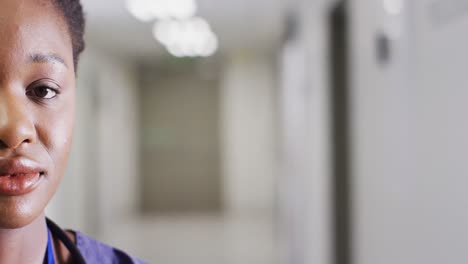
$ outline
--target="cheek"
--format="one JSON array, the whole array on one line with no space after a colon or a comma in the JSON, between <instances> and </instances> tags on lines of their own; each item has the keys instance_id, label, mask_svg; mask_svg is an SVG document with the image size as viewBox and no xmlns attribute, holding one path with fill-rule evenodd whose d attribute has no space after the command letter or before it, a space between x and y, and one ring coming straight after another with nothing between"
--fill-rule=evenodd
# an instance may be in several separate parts
<instances>
[{"instance_id":1,"label":"cheek","mask_svg":"<svg viewBox=\"0 0 468 264\"><path fill-rule=\"evenodd\" d=\"M54 130L49 138L49 143L47 147L48 151L58 173L59 173L61 177L66 166L66 162L71 148L72 143L73 127L73 120L71 117L69 120L57 122Z\"/></svg>"},{"instance_id":2,"label":"cheek","mask_svg":"<svg viewBox=\"0 0 468 264\"><path fill-rule=\"evenodd\" d=\"M37 129L39 140L46 149L49 156L54 167L55 178L61 178L64 172L69 153L71 148L73 135L74 125L75 106L73 100L68 100L71 101L60 108L48 111L47 120L46 122L39 122Z\"/></svg>"}]
</instances>

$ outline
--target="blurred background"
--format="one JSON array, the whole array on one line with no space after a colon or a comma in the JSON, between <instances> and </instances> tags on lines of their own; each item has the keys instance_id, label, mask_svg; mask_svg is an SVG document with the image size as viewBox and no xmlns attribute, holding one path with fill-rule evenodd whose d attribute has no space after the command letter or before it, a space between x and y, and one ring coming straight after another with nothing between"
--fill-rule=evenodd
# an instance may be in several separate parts
<instances>
[{"instance_id":1,"label":"blurred background","mask_svg":"<svg viewBox=\"0 0 468 264\"><path fill-rule=\"evenodd\" d=\"M77 114L74 146L63 182L48 210L48 215L62 226L79 230L152 263L179 264L416 264L465 263L468 259L468 212L467 176L468 122L463 121L468 108L468 75L464 72L468 58L468 0L235 0L82 0L87 16L87 48L81 59L77 83Z\"/></svg>"}]
</instances>

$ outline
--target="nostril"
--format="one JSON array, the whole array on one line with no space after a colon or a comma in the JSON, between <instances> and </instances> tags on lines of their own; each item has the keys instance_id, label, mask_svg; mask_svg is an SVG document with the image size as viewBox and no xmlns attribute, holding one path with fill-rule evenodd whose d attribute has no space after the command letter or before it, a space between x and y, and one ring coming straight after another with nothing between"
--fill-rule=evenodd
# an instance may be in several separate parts
<instances>
[{"instance_id":1,"label":"nostril","mask_svg":"<svg viewBox=\"0 0 468 264\"><path fill-rule=\"evenodd\" d=\"M4 141L0 140L0 149L4 149L9 147L8 146Z\"/></svg>"},{"instance_id":2,"label":"nostril","mask_svg":"<svg viewBox=\"0 0 468 264\"><path fill-rule=\"evenodd\" d=\"M33 143L33 140L29 137L25 139L21 141L22 140L14 140L16 139L9 140L11 139L5 140L0 140L0 149L16 148L23 144L28 144Z\"/></svg>"}]
</instances>

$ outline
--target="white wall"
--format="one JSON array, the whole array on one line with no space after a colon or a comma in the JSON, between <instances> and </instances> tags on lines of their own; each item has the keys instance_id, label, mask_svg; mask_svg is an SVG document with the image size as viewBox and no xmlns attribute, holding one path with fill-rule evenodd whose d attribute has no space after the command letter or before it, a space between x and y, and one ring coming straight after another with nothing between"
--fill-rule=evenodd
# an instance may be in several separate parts
<instances>
[{"instance_id":1,"label":"white wall","mask_svg":"<svg viewBox=\"0 0 468 264\"><path fill-rule=\"evenodd\" d=\"M466 10L466 1L403 1L404 5L401 15L391 15L385 12L381 1L359 0L351 2L352 24L353 78L352 82L353 146L353 232L354 236L353 245L354 263L365 264L464 263L468 258L466 248L468 237L466 226L468 215L465 210L468 199L466 190L468 169L466 159L468 127L465 118L468 108L466 102L468 95L466 84L468 80L466 72L468 38L466 32L468 21ZM380 65L375 60L375 45L376 33L395 23L391 21L401 21L400 34L391 41L391 59L388 64ZM444 14L441 22L436 14Z\"/></svg>"},{"instance_id":2,"label":"white wall","mask_svg":"<svg viewBox=\"0 0 468 264\"><path fill-rule=\"evenodd\" d=\"M77 113L74 143L67 172L58 191L48 209L48 215L60 224L94 234L100 233L106 224L123 216L127 216L137 208L137 189L139 180L138 159L138 94L136 74L132 64L113 55L88 47L82 58L78 74L77 93Z\"/></svg>"},{"instance_id":3,"label":"white wall","mask_svg":"<svg viewBox=\"0 0 468 264\"><path fill-rule=\"evenodd\" d=\"M222 164L225 208L230 212L240 212L260 210L272 210L274 206L274 196L275 182L277 173L276 158L277 145L275 144L276 136L276 128L275 115L277 111L275 102L276 96L275 76L273 59L266 54L250 52L240 52L227 55L223 69L221 85L221 112Z\"/></svg>"},{"instance_id":4,"label":"white wall","mask_svg":"<svg viewBox=\"0 0 468 264\"><path fill-rule=\"evenodd\" d=\"M282 85L281 92L282 136L281 175L279 181L281 197L282 240L284 244L285 254L284 263L297 264L310 264L314 263L327 264L332 263L332 213L330 159L330 115L328 75L328 64L327 23L329 7L329 1L299 1L292 8L296 11L297 27L293 30L294 34L285 44L281 60L282 66Z\"/></svg>"}]
</instances>

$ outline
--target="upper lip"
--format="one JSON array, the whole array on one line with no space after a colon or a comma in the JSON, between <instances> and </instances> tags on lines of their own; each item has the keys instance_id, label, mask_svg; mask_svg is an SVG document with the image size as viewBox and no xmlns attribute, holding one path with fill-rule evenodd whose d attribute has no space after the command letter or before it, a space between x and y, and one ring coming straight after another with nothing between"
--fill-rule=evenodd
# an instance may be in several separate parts
<instances>
[{"instance_id":1,"label":"upper lip","mask_svg":"<svg viewBox=\"0 0 468 264\"><path fill-rule=\"evenodd\" d=\"M25 158L15 158L13 159L0 159L0 176L4 176L22 174L29 174L44 173L44 170L39 164L32 160Z\"/></svg>"}]
</instances>

